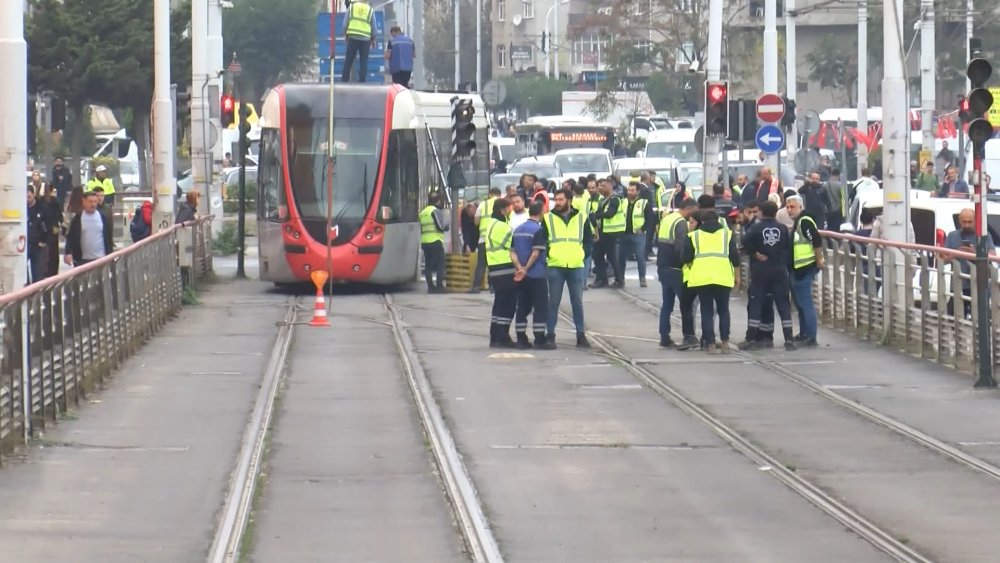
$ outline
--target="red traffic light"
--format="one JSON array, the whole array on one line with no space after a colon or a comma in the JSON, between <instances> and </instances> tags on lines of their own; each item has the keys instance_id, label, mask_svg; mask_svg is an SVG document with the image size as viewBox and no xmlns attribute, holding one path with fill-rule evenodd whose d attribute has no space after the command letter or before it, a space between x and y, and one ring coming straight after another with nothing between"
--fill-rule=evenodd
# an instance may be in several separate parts
<instances>
[{"instance_id":1,"label":"red traffic light","mask_svg":"<svg viewBox=\"0 0 1000 563\"><path fill-rule=\"evenodd\" d=\"M707 94L708 98L711 103L719 103L723 101L727 98L727 86L723 84L713 84L709 85Z\"/></svg>"},{"instance_id":2,"label":"red traffic light","mask_svg":"<svg viewBox=\"0 0 1000 563\"><path fill-rule=\"evenodd\" d=\"M231 95L225 94L221 99L221 107L224 112L232 112L234 109L234 103L235 105L234 99Z\"/></svg>"},{"instance_id":3,"label":"red traffic light","mask_svg":"<svg viewBox=\"0 0 1000 563\"><path fill-rule=\"evenodd\" d=\"M963 97L959 100L959 111L962 112L968 112L970 109L969 102L967 98Z\"/></svg>"}]
</instances>

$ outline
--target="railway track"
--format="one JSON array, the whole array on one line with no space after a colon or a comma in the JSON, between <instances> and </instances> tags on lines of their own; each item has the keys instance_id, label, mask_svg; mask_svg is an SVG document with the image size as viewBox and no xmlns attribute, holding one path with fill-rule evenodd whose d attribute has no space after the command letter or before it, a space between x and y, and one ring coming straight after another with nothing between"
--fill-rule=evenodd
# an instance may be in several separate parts
<instances>
[{"instance_id":1,"label":"railway track","mask_svg":"<svg viewBox=\"0 0 1000 563\"><path fill-rule=\"evenodd\" d=\"M875 523L869 520L833 496L790 469L745 436L703 408L673 386L664 381L632 357L617 348L601 335L588 330L588 336L594 347L594 353L615 359L635 378L693 418L701 422L734 449L761 467L766 468L772 477L877 548L898 561L914 563L928 563L932 561ZM560 311L563 321L572 324L572 316Z\"/></svg>"}]
</instances>

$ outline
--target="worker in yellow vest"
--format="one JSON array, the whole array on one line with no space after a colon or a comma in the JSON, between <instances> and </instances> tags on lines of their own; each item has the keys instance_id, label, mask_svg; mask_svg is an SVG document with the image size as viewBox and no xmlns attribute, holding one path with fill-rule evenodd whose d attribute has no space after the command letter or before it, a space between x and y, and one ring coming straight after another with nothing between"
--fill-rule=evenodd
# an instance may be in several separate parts
<instances>
[{"instance_id":1,"label":"worker in yellow vest","mask_svg":"<svg viewBox=\"0 0 1000 563\"><path fill-rule=\"evenodd\" d=\"M98 165L95 170L95 177L90 179L86 185L85 192L94 192L100 189L104 196L102 206L108 209L112 209L114 205L115 186L112 180L107 177L107 169L105 165Z\"/></svg>"},{"instance_id":2,"label":"worker in yellow vest","mask_svg":"<svg viewBox=\"0 0 1000 563\"><path fill-rule=\"evenodd\" d=\"M487 270L487 266L485 248L487 231L491 221L495 202L501 197L502 191L497 187L492 187L486 200L480 203L476 210L474 220L479 230L480 235L477 254L477 262L474 274L472 287L468 293L479 293L483 280Z\"/></svg>"},{"instance_id":3,"label":"worker in yellow vest","mask_svg":"<svg viewBox=\"0 0 1000 563\"><path fill-rule=\"evenodd\" d=\"M815 220L804 211L802 198L798 195L787 198L785 207L790 217L795 221L792 231L792 242L793 260L791 274L791 292L798 312L800 332L795 339L801 346L812 347L817 346L817 314L813 300L812 287L818 271L825 267L824 246Z\"/></svg>"},{"instance_id":4,"label":"worker in yellow vest","mask_svg":"<svg viewBox=\"0 0 1000 563\"><path fill-rule=\"evenodd\" d=\"M645 227L647 219L648 205L648 200L639 197L639 182L631 182L626 189L626 200L622 202L625 209L625 230L619 238L618 256L619 268L624 272L627 258L631 254L635 256L640 282L640 287L647 287L646 276L646 266L647 256L645 244L646 240Z\"/></svg>"},{"instance_id":5,"label":"worker in yellow vest","mask_svg":"<svg viewBox=\"0 0 1000 563\"><path fill-rule=\"evenodd\" d=\"M449 228L442 209L443 205L439 192L430 192L428 199L428 204L419 214L421 233L420 241L424 256L424 273L429 293L444 293L445 261L444 234ZM436 273L436 284L432 275Z\"/></svg>"},{"instance_id":6,"label":"worker in yellow vest","mask_svg":"<svg viewBox=\"0 0 1000 563\"><path fill-rule=\"evenodd\" d=\"M621 198L613 193L614 181L610 178L603 178L598 183L598 188L603 198L597 209L592 215L596 220L598 225L598 237L595 243L594 253L595 281L590 288L601 288L608 287L608 264L614 271L614 288L624 288L624 271L617 257L618 241L625 232L626 228L626 207Z\"/></svg>"},{"instance_id":7,"label":"worker in yellow vest","mask_svg":"<svg viewBox=\"0 0 1000 563\"><path fill-rule=\"evenodd\" d=\"M352 68L357 57L359 64L358 74L359 78L358 82L366 82L368 71L368 61L370 50L375 47L375 39L373 34L374 26L374 9L364 0L354 0L347 8L345 29L346 51L341 77L341 81L345 83L349 82Z\"/></svg>"},{"instance_id":8,"label":"worker in yellow vest","mask_svg":"<svg viewBox=\"0 0 1000 563\"><path fill-rule=\"evenodd\" d=\"M597 229L597 224L594 215L600 204L601 200L601 196L598 190L597 180L588 178L585 185L585 193L587 194L586 213L586 218L591 234L585 238L584 243L585 260L584 261L584 282L583 291L587 290L587 283L591 274L593 258L593 253Z\"/></svg>"},{"instance_id":9,"label":"worker in yellow vest","mask_svg":"<svg viewBox=\"0 0 1000 563\"><path fill-rule=\"evenodd\" d=\"M554 195L552 211L545 215L542 225L547 237L547 273L549 297L545 349L555 349L555 330L564 286L568 289L576 334L576 346L589 349L590 345L585 335L584 315L582 292L586 281L584 244L586 240L592 238L591 227L581 211L572 205L573 195L570 190L561 189Z\"/></svg>"},{"instance_id":10,"label":"worker in yellow vest","mask_svg":"<svg viewBox=\"0 0 1000 563\"><path fill-rule=\"evenodd\" d=\"M687 240L689 218L697 208L696 201L688 199L681 202L680 208L662 219L659 226L657 240L658 247L657 256L657 268L662 290L662 301L659 324L660 346L664 348L670 348L676 345L670 337L671 329L671 318L676 300L684 303L684 294L690 290L685 287L682 270L684 265L683 255ZM682 330L683 340L678 349L687 349L698 346L698 341L695 337L693 315L693 308L681 306Z\"/></svg>"},{"instance_id":11,"label":"worker in yellow vest","mask_svg":"<svg viewBox=\"0 0 1000 563\"><path fill-rule=\"evenodd\" d=\"M701 309L702 339L709 354L727 353L729 349L730 325L729 301L731 292L738 280L740 259L735 239L731 230L723 227L722 221L714 210L709 209L700 212L700 227L689 234L684 254L684 263L690 265L687 282L688 287L697 291ZM721 342L717 344L714 323L716 308L719 316L719 335Z\"/></svg>"},{"instance_id":12,"label":"worker in yellow vest","mask_svg":"<svg viewBox=\"0 0 1000 563\"><path fill-rule=\"evenodd\" d=\"M516 311L517 301L515 276L516 270L511 256L513 233L508 221L511 210L510 202L505 199L496 199L492 205L492 215L486 235L485 252L491 285L494 293L490 330L490 348L514 348L515 344L509 333Z\"/></svg>"}]
</instances>

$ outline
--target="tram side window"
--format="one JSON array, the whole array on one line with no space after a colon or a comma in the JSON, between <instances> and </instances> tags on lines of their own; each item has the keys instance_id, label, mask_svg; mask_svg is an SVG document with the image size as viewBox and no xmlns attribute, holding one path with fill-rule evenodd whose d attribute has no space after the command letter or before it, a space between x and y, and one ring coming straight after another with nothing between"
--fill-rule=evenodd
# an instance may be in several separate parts
<instances>
[{"instance_id":1,"label":"tram side window","mask_svg":"<svg viewBox=\"0 0 1000 563\"><path fill-rule=\"evenodd\" d=\"M392 210L387 215L384 211L378 215L384 223L413 222L418 221L420 184L418 162L418 150L415 130L392 130L389 135L385 177L379 206Z\"/></svg>"},{"instance_id":2,"label":"tram side window","mask_svg":"<svg viewBox=\"0 0 1000 563\"><path fill-rule=\"evenodd\" d=\"M262 130L260 140L260 157L258 175L259 194L258 209L259 216L269 221L279 221L283 219L281 208L284 204L284 187L282 169L282 152L280 146L280 135L278 129L268 128Z\"/></svg>"}]
</instances>

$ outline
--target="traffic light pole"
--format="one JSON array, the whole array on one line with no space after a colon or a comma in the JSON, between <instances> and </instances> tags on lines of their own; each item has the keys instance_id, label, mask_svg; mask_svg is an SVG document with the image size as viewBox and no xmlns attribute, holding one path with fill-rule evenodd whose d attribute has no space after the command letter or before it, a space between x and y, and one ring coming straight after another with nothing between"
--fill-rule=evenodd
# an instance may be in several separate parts
<instances>
[{"instance_id":1,"label":"traffic light pole","mask_svg":"<svg viewBox=\"0 0 1000 563\"><path fill-rule=\"evenodd\" d=\"M239 189L237 230L238 246L236 278L246 278L245 267L245 211L246 189L246 156L247 148L246 136L240 131L238 146L239 158L239 166L238 185ZM243 127L244 118L242 114L246 106L241 94L238 81L234 81L234 92L237 100L239 100L240 110L237 115L239 128Z\"/></svg>"},{"instance_id":2,"label":"traffic light pole","mask_svg":"<svg viewBox=\"0 0 1000 563\"><path fill-rule=\"evenodd\" d=\"M978 357L978 378L974 388L996 388L997 384L993 375L993 360L991 336L992 332L991 321L991 268L988 258L989 250L992 246L988 231L985 227L986 214L985 210L986 192L985 184L982 180L982 155L974 154L974 174L976 198L976 228L978 237L976 251L977 323Z\"/></svg>"}]
</instances>

